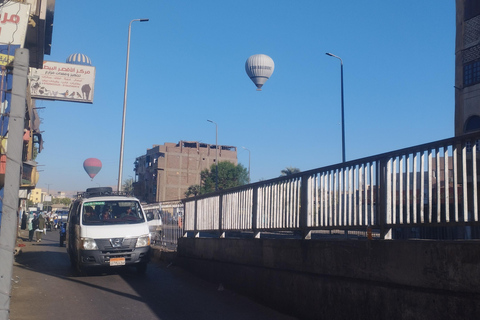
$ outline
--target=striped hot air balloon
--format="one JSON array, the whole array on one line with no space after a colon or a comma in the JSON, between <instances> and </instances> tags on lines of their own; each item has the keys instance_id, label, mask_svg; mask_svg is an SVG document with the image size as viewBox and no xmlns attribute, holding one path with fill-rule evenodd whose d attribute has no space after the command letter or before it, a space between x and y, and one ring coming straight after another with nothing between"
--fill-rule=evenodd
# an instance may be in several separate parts
<instances>
[{"instance_id":1,"label":"striped hot air balloon","mask_svg":"<svg viewBox=\"0 0 480 320\"><path fill-rule=\"evenodd\" d=\"M79 53L73 53L75 54L71 54L66 60L66 63L81 65L86 65L90 66L92 65L91 61L89 57L83 54Z\"/></svg>"},{"instance_id":2,"label":"striped hot air balloon","mask_svg":"<svg viewBox=\"0 0 480 320\"><path fill-rule=\"evenodd\" d=\"M264 54L256 54L249 57L246 62L245 65L246 72L247 74L257 87L257 91L261 91L262 87L272 74L274 70L274 63L272 59L268 56Z\"/></svg>"},{"instance_id":3,"label":"striped hot air balloon","mask_svg":"<svg viewBox=\"0 0 480 320\"><path fill-rule=\"evenodd\" d=\"M93 179L101 169L102 168L102 164L100 160L95 158L89 158L85 160L83 164L84 169L89 176Z\"/></svg>"}]
</instances>

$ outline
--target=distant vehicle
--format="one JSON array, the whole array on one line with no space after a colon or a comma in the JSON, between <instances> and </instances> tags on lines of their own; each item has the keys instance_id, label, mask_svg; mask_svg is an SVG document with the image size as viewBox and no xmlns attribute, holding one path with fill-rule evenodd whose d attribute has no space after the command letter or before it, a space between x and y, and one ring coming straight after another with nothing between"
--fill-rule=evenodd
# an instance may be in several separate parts
<instances>
[{"instance_id":1,"label":"distant vehicle","mask_svg":"<svg viewBox=\"0 0 480 320\"><path fill-rule=\"evenodd\" d=\"M62 224L61 222L60 233L59 246L62 247L63 247L64 244L66 239L66 232L67 224L68 223L64 222Z\"/></svg>"},{"instance_id":2,"label":"distant vehicle","mask_svg":"<svg viewBox=\"0 0 480 320\"><path fill-rule=\"evenodd\" d=\"M58 219L57 219L59 223L66 222L67 222L68 216L68 210L58 210L54 213L58 216Z\"/></svg>"},{"instance_id":3,"label":"distant vehicle","mask_svg":"<svg viewBox=\"0 0 480 320\"><path fill-rule=\"evenodd\" d=\"M135 266L139 273L145 273L150 257L150 237L147 216L144 212L138 199L127 195L123 193L113 192L111 187L89 188L83 193L79 193L76 200L72 204L69 211L66 233L66 245L72 266L81 271L87 268L104 266L113 267L128 265ZM149 219L154 218L150 213Z\"/></svg>"},{"instance_id":4,"label":"distant vehicle","mask_svg":"<svg viewBox=\"0 0 480 320\"><path fill-rule=\"evenodd\" d=\"M159 243L161 240L163 223L160 211L156 209L152 210L148 210L147 213L151 214L154 218L148 221L149 229L150 234L152 243Z\"/></svg>"}]
</instances>

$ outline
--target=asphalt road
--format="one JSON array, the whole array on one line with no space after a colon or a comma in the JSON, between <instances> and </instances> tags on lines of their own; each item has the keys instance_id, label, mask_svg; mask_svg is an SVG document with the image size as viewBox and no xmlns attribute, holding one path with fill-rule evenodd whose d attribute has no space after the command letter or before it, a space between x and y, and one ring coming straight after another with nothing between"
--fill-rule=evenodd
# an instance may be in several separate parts
<instances>
[{"instance_id":1,"label":"asphalt road","mask_svg":"<svg viewBox=\"0 0 480 320\"><path fill-rule=\"evenodd\" d=\"M82 276L77 274L71 267L65 247L59 247L58 231L47 232L41 243L18 241L23 252L16 257L13 270L12 295L10 306L10 319L17 320L67 319L71 320L82 319L160 319L165 320L176 319L230 319L273 319L280 320L295 319L258 304L244 297L222 288L220 284L212 284L197 278L172 264L157 262L149 264L146 275L138 275L134 268L120 268L101 270ZM28 235L25 231L21 231L21 239L26 240Z\"/></svg>"}]
</instances>

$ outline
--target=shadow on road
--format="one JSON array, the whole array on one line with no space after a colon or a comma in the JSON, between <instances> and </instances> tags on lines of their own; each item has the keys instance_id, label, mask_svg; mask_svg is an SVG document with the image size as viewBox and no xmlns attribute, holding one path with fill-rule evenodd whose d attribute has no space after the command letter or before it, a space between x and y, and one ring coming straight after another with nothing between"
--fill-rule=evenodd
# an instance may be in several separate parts
<instances>
[{"instance_id":1,"label":"shadow on road","mask_svg":"<svg viewBox=\"0 0 480 320\"><path fill-rule=\"evenodd\" d=\"M22 253L15 257L14 276L18 282L12 296L13 315L20 319L30 319L25 310L31 307L32 301L39 304L36 308L48 308L40 318L38 312L32 319L49 319L64 316L70 319L84 319L82 318L73 318L67 309L51 314L48 306L56 306L61 299L64 305L72 305L82 309L82 316L94 317L100 314L104 315L103 319L118 319L143 318L170 319L180 320L185 319L214 319L225 318L231 320L242 319L293 319L257 304L246 298L224 289L220 284L211 284L196 277L171 263L149 263L145 276L138 274L134 267L104 268L89 270L86 275L80 274L71 267L66 248L58 245L58 232L46 233L42 242L27 242L22 244ZM42 303L36 298L42 295Z\"/></svg>"}]
</instances>

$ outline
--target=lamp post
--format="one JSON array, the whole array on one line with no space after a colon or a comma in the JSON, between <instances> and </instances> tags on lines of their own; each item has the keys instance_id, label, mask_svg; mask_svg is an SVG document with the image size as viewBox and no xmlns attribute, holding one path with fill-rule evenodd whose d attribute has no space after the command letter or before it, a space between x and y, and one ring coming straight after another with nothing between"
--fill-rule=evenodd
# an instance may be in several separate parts
<instances>
[{"instance_id":1,"label":"lamp post","mask_svg":"<svg viewBox=\"0 0 480 320\"><path fill-rule=\"evenodd\" d=\"M130 21L128 31L127 54L126 62L125 83L124 95L123 110L122 124L121 137L120 151L119 170L118 178L117 191L122 191L122 177L123 165L124 143L125 130L126 112L127 99L128 77L129 64L130 44L131 26L134 21L138 21L143 22L149 21L149 19L134 19Z\"/></svg>"},{"instance_id":2,"label":"lamp post","mask_svg":"<svg viewBox=\"0 0 480 320\"><path fill-rule=\"evenodd\" d=\"M331 53L326 53L326 55L339 59L341 64L341 111L342 131L342 162L345 162L345 135L344 114L344 100L343 79L343 60L339 57Z\"/></svg>"},{"instance_id":3,"label":"lamp post","mask_svg":"<svg viewBox=\"0 0 480 320\"><path fill-rule=\"evenodd\" d=\"M243 146L242 147L242 148L248 151L249 155L248 173L248 180L249 184L251 182L250 175L250 167L251 153L249 149Z\"/></svg>"},{"instance_id":4,"label":"lamp post","mask_svg":"<svg viewBox=\"0 0 480 320\"><path fill-rule=\"evenodd\" d=\"M47 186L47 196L50 198L46 198L51 200L49 201L48 200L44 202L51 202L50 203L52 202L50 193L49 191L50 185L54 185L50 183L51 184L46 184ZM46 210L48 213L48 204L45 206L47 207Z\"/></svg>"},{"instance_id":5,"label":"lamp post","mask_svg":"<svg viewBox=\"0 0 480 320\"><path fill-rule=\"evenodd\" d=\"M216 130L216 161L215 159L216 165L216 176L215 187L215 191L218 191L218 127L217 123L211 120L207 120L207 121L212 123L215 124Z\"/></svg>"}]
</instances>

